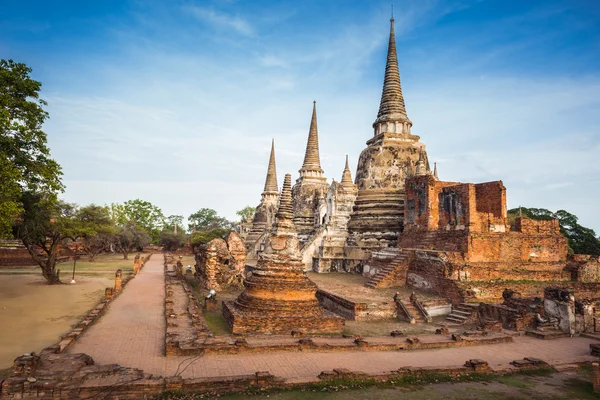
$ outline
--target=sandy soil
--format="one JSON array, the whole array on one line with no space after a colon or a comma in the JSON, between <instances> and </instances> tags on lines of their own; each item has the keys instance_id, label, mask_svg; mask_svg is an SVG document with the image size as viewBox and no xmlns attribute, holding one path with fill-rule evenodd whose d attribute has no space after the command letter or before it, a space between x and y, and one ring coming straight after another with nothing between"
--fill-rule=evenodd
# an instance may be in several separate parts
<instances>
[{"instance_id":1,"label":"sandy soil","mask_svg":"<svg viewBox=\"0 0 600 400\"><path fill-rule=\"evenodd\" d=\"M113 280L103 277L79 277L76 285L61 285L49 286L45 284L41 275L0 275L0 369L10 367L15 357L26 352L38 351L57 342L60 335L69 331L73 325L77 324L83 315L96 305L104 294L104 289L113 285Z\"/></svg>"}]
</instances>

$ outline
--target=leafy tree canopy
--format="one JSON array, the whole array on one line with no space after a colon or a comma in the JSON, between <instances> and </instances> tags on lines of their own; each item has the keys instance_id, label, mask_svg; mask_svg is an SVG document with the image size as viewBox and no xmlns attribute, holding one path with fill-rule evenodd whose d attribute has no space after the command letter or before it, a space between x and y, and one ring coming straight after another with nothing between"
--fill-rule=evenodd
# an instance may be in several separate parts
<instances>
[{"instance_id":1,"label":"leafy tree canopy","mask_svg":"<svg viewBox=\"0 0 600 400\"><path fill-rule=\"evenodd\" d=\"M558 210L556 213L546 209L536 208L527 208L521 207L508 210L509 219L513 220L521 213L523 217L539 220L543 220L558 219L561 232L568 240L569 247L576 254L600 255L600 241L596 236L594 230L580 225L578 222L578 217L564 210Z\"/></svg>"},{"instance_id":2,"label":"leafy tree canopy","mask_svg":"<svg viewBox=\"0 0 600 400\"><path fill-rule=\"evenodd\" d=\"M247 206L242 209L237 211L236 213L240 218L240 222L242 223L247 222L245 223L251 222L254 216L256 208L251 206Z\"/></svg>"},{"instance_id":3,"label":"leafy tree canopy","mask_svg":"<svg viewBox=\"0 0 600 400\"><path fill-rule=\"evenodd\" d=\"M125 201L123 204L111 206L111 211L118 225L124 226L127 222L132 222L147 232L151 237L154 242L157 242L161 230L165 222L165 218L161 209L150 202L138 199Z\"/></svg>"},{"instance_id":4,"label":"leafy tree canopy","mask_svg":"<svg viewBox=\"0 0 600 400\"><path fill-rule=\"evenodd\" d=\"M231 232L231 228L213 228L213 229L194 232L191 236L191 242L193 246L205 244L216 238L220 238L225 239L227 235Z\"/></svg>"},{"instance_id":5,"label":"leafy tree canopy","mask_svg":"<svg viewBox=\"0 0 600 400\"><path fill-rule=\"evenodd\" d=\"M129 221L117 228L117 234L114 243L117 248L123 255L124 259L128 259L128 254L139 249L141 249L151 243L151 239L150 235L133 221Z\"/></svg>"},{"instance_id":6,"label":"leafy tree canopy","mask_svg":"<svg viewBox=\"0 0 600 400\"><path fill-rule=\"evenodd\" d=\"M55 196L41 192L32 192L28 191L23 193L22 199L24 212L22 217L15 226L16 235L22 240L34 260L40 267L44 276L49 284L61 283L56 266L59 246L64 244L69 240L76 241L82 238L89 237L96 235L99 229L98 221L87 218L80 218L81 212L76 205L57 200Z\"/></svg>"},{"instance_id":7,"label":"leafy tree canopy","mask_svg":"<svg viewBox=\"0 0 600 400\"><path fill-rule=\"evenodd\" d=\"M165 218L165 222L164 229L168 230L173 231L175 226L177 226L177 230L182 232L184 231L183 227L183 223L184 217L181 215L171 215Z\"/></svg>"},{"instance_id":8,"label":"leafy tree canopy","mask_svg":"<svg viewBox=\"0 0 600 400\"><path fill-rule=\"evenodd\" d=\"M189 231L193 231L194 229L202 231L218 228L231 229L232 223L225 218L219 216L215 210L208 208L201 208L196 212L192 214L188 217L189 225L188 227Z\"/></svg>"},{"instance_id":9,"label":"leafy tree canopy","mask_svg":"<svg viewBox=\"0 0 600 400\"><path fill-rule=\"evenodd\" d=\"M171 252L175 251L181 247L185 244L186 236L183 231L179 231L176 233L168 229L164 229L160 234L159 240L158 244L164 247L165 251Z\"/></svg>"},{"instance_id":10,"label":"leafy tree canopy","mask_svg":"<svg viewBox=\"0 0 600 400\"><path fill-rule=\"evenodd\" d=\"M0 236L9 236L9 230L22 207L20 196L23 191L42 191L48 193L54 193L63 189L61 181L61 168L50 156L46 135L42 128L44 121L48 118L48 114L43 108L47 103L38 97L42 84L29 76L32 70L24 64L2 59L0 63L0 175L2 179L0 183Z\"/></svg>"}]
</instances>

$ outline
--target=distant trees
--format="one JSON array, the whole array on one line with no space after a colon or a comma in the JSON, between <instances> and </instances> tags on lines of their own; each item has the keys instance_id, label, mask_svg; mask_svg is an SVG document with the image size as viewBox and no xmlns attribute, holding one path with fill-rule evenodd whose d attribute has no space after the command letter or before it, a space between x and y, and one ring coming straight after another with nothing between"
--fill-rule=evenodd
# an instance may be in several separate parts
<instances>
[{"instance_id":1,"label":"distant trees","mask_svg":"<svg viewBox=\"0 0 600 400\"><path fill-rule=\"evenodd\" d=\"M122 225L117 227L115 235L112 242L113 242L118 251L122 253L124 259L128 259L128 254L151 244L151 239L150 234L139 226L133 221L127 221Z\"/></svg>"},{"instance_id":2,"label":"distant trees","mask_svg":"<svg viewBox=\"0 0 600 400\"><path fill-rule=\"evenodd\" d=\"M521 207L508 210L509 219L513 220L521 214L525 217L538 220L544 220L557 219L559 223L561 232L568 240L568 244L571 251L576 254L581 254L600 255L600 242L593 229L582 226L578 223L578 217L564 210L559 210L556 212L541 208L529 208Z\"/></svg>"},{"instance_id":3,"label":"distant trees","mask_svg":"<svg viewBox=\"0 0 600 400\"><path fill-rule=\"evenodd\" d=\"M153 242L158 242L160 233L165 223L165 218L161 209L150 202L138 199L127 201L120 205L113 205L113 212L115 215L117 224L122 226L128 222L133 221L138 226L149 234Z\"/></svg>"},{"instance_id":4,"label":"distant trees","mask_svg":"<svg viewBox=\"0 0 600 400\"><path fill-rule=\"evenodd\" d=\"M243 223L247 223L251 222L254 216L256 209L255 207L247 206L242 209L237 211L236 213L240 218L240 222Z\"/></svg>"},{"instance_id":5,"label":"distant trees","mask_svg":"<svg viewBox=\"0 0 600 400\"><path fill-rule=\"evenodd\" d=\"M233 226L233 224L225 218L219 216L215 210L208 208L201 208L196 212L192 214L188 217L188 230L192 233L194 229L202 231L205 231L217 228L227 229L231 229Z\"/></svg>"},{"instance_id":6,"label":"distant trees","mask_svg":"<svg viewBox=\"0 0 600 400\"><path fill-rule=\"evenodd\" d=\"M82 233L81 244L82 248L86 253L90 261L94 261L95 257L102 252L109 250L114 240L116 233L116 228L113 221L110 216L109 207L92 204L81 208L77 211L76 216L81 222L87 224L86 230Z\"/></svg>"},{"instance_id":7,"label":"distant trees","mask_svg":"<svg viewBox=\"0 0 600 400\"><path fill-rule=\"evenodd\" d=\"M54 284L61 283L59 273L56 268L61 244L65 244L67 240L76 241L81 238L90 237L103 228L102 222L95 219L81 218L80 211L76 205L57 200L53 196L38 192L23 192L22 201L24 212L14 228L17 235L22 241L35 262L40 266L42 273L48 284Z\"/></svg>"}]
</instances>

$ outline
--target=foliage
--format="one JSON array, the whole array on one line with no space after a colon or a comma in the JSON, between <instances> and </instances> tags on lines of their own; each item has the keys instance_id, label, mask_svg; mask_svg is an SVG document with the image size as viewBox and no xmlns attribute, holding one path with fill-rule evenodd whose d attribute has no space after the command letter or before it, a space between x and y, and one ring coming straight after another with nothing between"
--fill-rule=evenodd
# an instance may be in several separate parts
<instances>
[{"instance_id":1,"label":"foliage","mask_svg":"<svg viewBox=\"0 0 600 400\"><path fill-rule=\"evenodd\" d=\"M165 218L164 229L167 230L173 231L176 226L177 228L178 233L179 231L183 232L184 231L183 224L184 217L181 215L171 215Z\"/></svg>"},{"instance_id":2,"label":"foliage","mask_svg":"<svg viewBox=\"0 0 600 400\"><path fill-rule=\"evenodd\" d=\"M30 78L31 69L22 63L17 63L11 60L0 60L0 175L3 179L0 183L0 236L8 236L10 227L22 209L20 196L23 191L38 191L53 193L63 189L60 179L62 175L60 165L50 158L50 151L47 145L47 138L42 126L49 114L42 108L47 103L39 98L41 83Z\"/></svg>"},{"instance_id":3,"label":"foliage","mask_svg":"<svg viewBox=\"0 0 600 400\"><path fill-rule=\"evenodd\" d=\"M181 247L185 244L186 235L181 231L179 231L176 233L170 230L164 229L160 234L159 240L158 244L164 247L165 251L171 252L175 251Z\"/></svg>"},{"instance_id":4,"label":"foliage","mask_svg":"<svg viewBox=\"0 0 600 400\"><path fill-rule=\"evenodd\" d=\"M111 204L111 211L118 225L123 226L129 222L132 222L145 231L150 235L153 242L158 242L160 233L165 222L165 218L160 208L147 201L136 199L127 201L120 205Z\"/></svg>"},{"instance_id":5,"label":"foliage","mask_svg":"<svg viewBox=\"0 0 600 400\"><path fill-rule=\"evenodd\" d=\"M56 270L56 264L61 246L66 244L69 240L74 241L87 235L93 235L96 228L94 223L86 220L81 220L78 215L79 210L76 205L57 200L54 196L38 192L24 192L22 198L24 211L22 219L16 224L15 229L16 234L23 242L33 259L42 269L42 273L48 284L60 283L59 271Z\"/></svg>"},{"instance_id":6,"label":"foliage","mask_svg":"<svg viewBox=\"0 0 600 400\"><path fill-rule=\"evenodd\" d=\"M12 236L12 229L15 217L19 215L22 211L22 206L19 200L20 194L20 187L18 183L21 177L20 172L4 155L0 153L0 175L3 177L0 180L0 238Z\"/></svg>"},{"instance_id":7,"label":"foliage","mask_svg":"<svg viewBox=\"0 0 600 400\"><path fill-rule=\"evenodd\" d=\"M114 242L115 247L122 253L124 259L128 259L128 254L136 250L140 250L151 243L151 237L147 232L132 221L129 221L118 227Z\"/></svg>"},{"instance_id":8,"label":"foliage","mask_svg":"<svg viewBox=\"0 0 600 400\"><path fill-rule=\"evenodd\" d=\"M252 221L256 208L251 206L247 206L242 209L237 211L236 213L240 218L240 222L243 223L248 223Z\"/></svg>"},{"instance_id":9,"label":"foliage","mask_svg":"<svg viewBox=\"0 0 600 400\"><path fill-rule=\"evenodd\" d=\"M561 233L568 239L569 248L576 254L600 255L600 241L593 230L589 228L581 226L578 222L578 217L564 210L559 210L555 213L546 209L530 208L526 208L522 207L521 209L517 208L508 210L509 219L513 220L521 213L524 217L539 220L543 220L558 219Z\"/></svg>"},{"instance_id":10,"label":"foliage","mask_svg":"<svg viewBox=\"0 0 600 400\"><path fill-rule=\"evenodd\" d=\"M201 208L196 212L192 214L188 217L189 224L188 229L191 233L194 229L202 231L211 230L217 228L231 229L233 225L230 221L223 217L219 217L216 211L212 209L208 208Z\"/></svg>"},{"instance_id":11,"label":"foliage","mask_svg":"<svg viewBox=\"0 0 600 400\"><path fill-rule=\"evenodd\" d=\"M200 231L191 234L191 242L193 246L205 244L216 238L220 238L225 239L227 235L231 232L231 229L225 228L216 228L208 230Z\"/></svg>"},{"instance_id":12,"label":"foliage","mask_svg":"<svg viewBox=\"0 0 600 400\"><path fill-rule=\"evenodd\" d=\"M93 261L96 255L103 251L109 250L116 237L116 230L110 215L109 207L92 204L81 208L77 211L77 218L88 225L88 229L84 234L82 238L82 247L89 257L90 261Z\"/></svg>"}]
</instances>

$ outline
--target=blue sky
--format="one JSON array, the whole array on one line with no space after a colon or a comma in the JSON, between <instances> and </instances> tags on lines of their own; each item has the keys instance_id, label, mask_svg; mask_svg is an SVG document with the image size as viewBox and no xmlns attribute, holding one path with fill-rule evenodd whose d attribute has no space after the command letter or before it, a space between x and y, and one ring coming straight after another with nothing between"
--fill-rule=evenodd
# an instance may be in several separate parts
<instances>
[{"instance_id":1,"label":"blue sky","mask_svg":"<svg viewBox=\"0 0 600 400\"><path fill-rule=\"evenodd\" d=\"M390 16L390 1L118 1L54 1L3 0L0 15L0 57L27 63L33 70L33 77L43 82L42 97L48 101L51 118L45 126L54 158L64 167L65 199L79 204L120 202L139 197L160 206L166 214L188 215L201 207L211 207L233 220L236 210L260 202L271 138L275 138L278 177L290 172L295 179L302 162L313 100L317 101L322 166L326 177L340 179L346 153L354 166L372 131L381 93ZM394 1L399 62L406 107L415 132L427 146L430 161L437 161L441 180L472 182L502 179L507 189L509 207L525 206L568 210L579 216L581 223L600 232L600 212L596 209L600 192L600 5L597 0L544 1L424 1Z\"/></svg>"}]
</instances>

